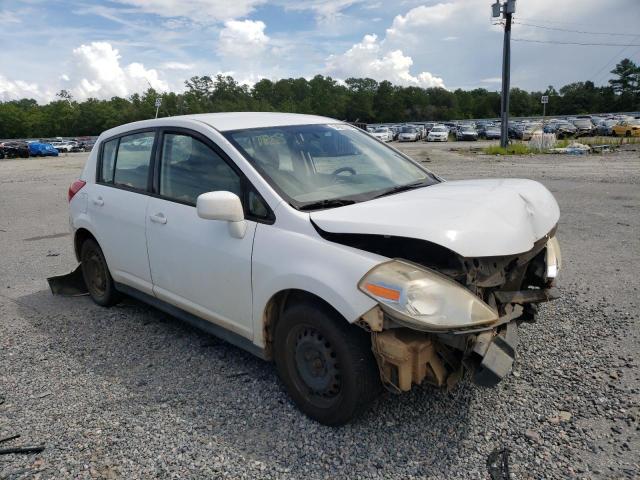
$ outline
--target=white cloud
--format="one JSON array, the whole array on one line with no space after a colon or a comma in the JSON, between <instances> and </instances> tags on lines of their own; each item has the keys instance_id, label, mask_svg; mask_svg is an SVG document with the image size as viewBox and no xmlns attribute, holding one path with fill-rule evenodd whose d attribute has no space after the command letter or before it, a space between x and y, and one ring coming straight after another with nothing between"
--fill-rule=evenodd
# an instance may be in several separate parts
<instances>
[{"instance_id":1,"label":"white cloud","mask_svg":"<svg viewBox=\"0 0 640 480\"><path fill-rule=\"evenodd\" d=\"M396 15L391 26L387 31L387 36L392 36L400 34L409 29L422 28L440 24L450 19L461 8L461 2L455 3L440 3L428 6L423 5L410 10L404 15Z\"/></svg>"},{"instance_id":2,"label":"white cloud","mask_svg":"<svg viewBox=\"0 0 640 480\"><path fill-rule=\"evenodd\" d=\"M52 91L44 90L36 83L31 83L19 80L12 81L0 74L0 101L5 101L16 100L24 98L31 98L41 102L49 101L54 95Z\"/></svg>"},{"instance_id":3,"label":"white cloud","mask_svg":"<svg viewBox=\"0 0 640 480\"><path fill-rule=\"evenodd\" d=\"M245 16L252 12L255 7L265 2L267 0L115 0L119 3L131 5L142 11L155 14L164 17L186 17L198 21L208 20L209 21L221 21Z\"/></svg>"},{"instance_id":4,"label":"white cloud","mask_svg":"<svg viewBox=\"0 0 640 480\"><path fill-rule=\"evenodd\" d=\"M9 10L0 10L0 18L2 19L2 23L5 24L9 23L13 23L17 24L22 22L18 15L16 13Z\"/></svg>"},{"instance_id":5,"label":"white cloud","mask_svg":"<svg viewBox=\"0 0 640 480\"><path fill-rule=\"evenodd\" d=\"M479 80L483 83L501 83L502 80L501 77L488 77L490 78L486 78Z\"/></svg>"},{"instance_id":6,"label":"white cloud","mask_svg":"<svg viewBox=\"0 0 640 480\"><path fill-rule=\"evenodd\" d=\"M188 64L180 62L170 61L168 62L163 63L161 67L164 69L171 70L189 70L193 69L194 65L192 64Z\"/></svg>"},{"instance_id":7,"label":"white cloud","mask_svg":"<svg viewBox=\"0 0 640 480\"><path fill-rule=\"evenodd\" d=\"M270 39L264 32L266 26L264 22L248 20L240 21L233 20L225 22L225 26L220 32L219 37L218 52L223 56L228 57L245 58L254 57L262 53L265 49Z\"/></svg>"},{"instance_id":8,"label":"white cloud","mask_svg":"<svg viewBox=\"0 0 640 480\"><path fill-rule=\"evenodd\" d=\"M69 76L77 82L71 90L75 97L81 99L91 97L108 98L112 96L127 96L133 93L146 90L150 85L155 89L162 91L168 90L168 84L159 78L158 72L154 69L146 69L143 64L135 62L124 66L120 65L120 56L118 50L113 48L109 42L93 42L88 45L83 45L73 50L75 73Z\"/></svg>"},{"instance_id":9,"label":"white cloud","mask_svg":"<svg viewBox=\"0 0 640 480\"><path fill-rule=\"evenodd\" d=\"M365 35L362 41L354 45L344 53L339 55L331 55L327 60L326 70L328 74L344 79L350 77L369 77L379 80L388 80L393 83L408 86L433 87L444 87L444 81L428 72L423 72L413 75L410 70L413 63L412 57L404 55L401 50L385 51L382 45L378 40L376 35Z\"/></svg>"},{"instance_id":10,"label":"white cloud","mask_svg":"<svg viewBox=\"0 0 640 480\"><path fill-rule=\"evenodd\" d=\"M456 36L447 36L442 39L444 41L455 41L459 38Z\"/></svg>"},{"instance_id":11,"label":"white cloud","mask_svg":"<svg viewBox=\"0 0 640 480\"><path fill-rule=\"evenodd\" d=\"M325 23L334 21L343 15L343 11L357 4L365 3L365 0L305 0L307 1L293 2L290 4L286 5L285 9L302 11L307 10L314 12L316 19L319 23Z\"/></svg>"}]
</instances>

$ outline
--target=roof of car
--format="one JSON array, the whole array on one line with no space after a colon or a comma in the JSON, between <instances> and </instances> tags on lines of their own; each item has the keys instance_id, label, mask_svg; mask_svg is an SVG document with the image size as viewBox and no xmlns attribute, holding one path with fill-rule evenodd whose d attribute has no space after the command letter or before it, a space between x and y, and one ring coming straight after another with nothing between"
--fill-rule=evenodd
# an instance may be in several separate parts
<instances>
[{"instance_id":1,"label":"roof of car","mask_svg":"<svg viewBox=\"0 0 640 480\"><path fill-rule=\"evenodd\" d=\"M321 124L340 122L331 118L313 115L269 112L224 112L222 113L209 113L166 117L130 123L116 127L107 133L119 134L128 130L158 126L171 126L172 120L195 120L206 124L220 131L227 131L243 129L272 127L294 125Z\"/></svg>"}]
</instances>

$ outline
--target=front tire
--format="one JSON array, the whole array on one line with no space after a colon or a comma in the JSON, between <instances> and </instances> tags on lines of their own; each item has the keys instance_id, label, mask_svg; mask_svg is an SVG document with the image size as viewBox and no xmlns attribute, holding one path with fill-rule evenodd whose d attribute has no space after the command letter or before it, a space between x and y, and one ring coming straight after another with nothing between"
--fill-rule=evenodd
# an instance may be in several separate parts
<instances>
[{"instance_id":1,"label":"front tire","mask_svg":"<svg viewBox=\"0 0 640 480\"><path fill-rule=\"evenodd\" d=\"M319 302L295 303L286 309L276 327L274 339L274 356L278 373L293 401L302 412L322 424L333 426L343 425L362 412L381 390L381 385L378 368L372 352L369 335L363 330L348 323L334 311Z\"/></svg>"},{"instance_id":2,"label":"front tire","mask_svg":"<svg viewBox=\"0 0 640 480\"><path fill-rule=\"evenodd\" d=\"M107 307L112 306L119 302L121 297L115 288L114 282L109 271L105 258L101 249L95 240L91 239L86 239L81 247L81 253L80 257L83 277L92 300L99 305Z\"/></svg>"}]
</instances>

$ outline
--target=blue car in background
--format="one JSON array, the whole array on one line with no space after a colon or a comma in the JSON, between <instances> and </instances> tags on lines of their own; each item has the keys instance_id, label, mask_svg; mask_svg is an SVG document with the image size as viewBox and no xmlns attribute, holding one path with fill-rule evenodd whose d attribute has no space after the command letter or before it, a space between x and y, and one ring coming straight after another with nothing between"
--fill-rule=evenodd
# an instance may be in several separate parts
<instances>
[{"instance_id":1,"label":"blue car in background","mask_svg":"<svg viewBox=\"0 0 640 480\"><path fill-rule=\"evenodd\" d=\"M58 150L54 146L49 143L37 142L30 142L29 145L29 150L30 156L58 156Z\"/></svg>"}]
</instances>

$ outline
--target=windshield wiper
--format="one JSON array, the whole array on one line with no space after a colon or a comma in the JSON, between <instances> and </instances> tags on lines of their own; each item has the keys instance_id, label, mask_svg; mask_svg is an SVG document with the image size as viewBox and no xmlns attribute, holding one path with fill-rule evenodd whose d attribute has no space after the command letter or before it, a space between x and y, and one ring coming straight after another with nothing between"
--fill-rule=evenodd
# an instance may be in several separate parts
<instances>
[{"instance_id":1,"label":"windshield wiper","mask_svg":"<svg viewBox=\"0 0 640 480\"><path fill-rule=\"evenodd\" d=\"M302 211L308 210L312 210L330 208L334 208L349 205L356 203L354 200L337 198L335 199L326 199L315 202L309 203L298 208Z\"/></svg>"},{"instance_id":2,"label":"windshield wiper","mask_svg":"<svg viewBox=\"0 0 640 480\"><path fill-rule=\"evenodd\" d=\"M421 181L419 182L411 183L409 184L396 186L386 190L382 193L373 198L379 198L385 196L410 190L420 188L431 184Z\"/></svg>"}]
</instances>

